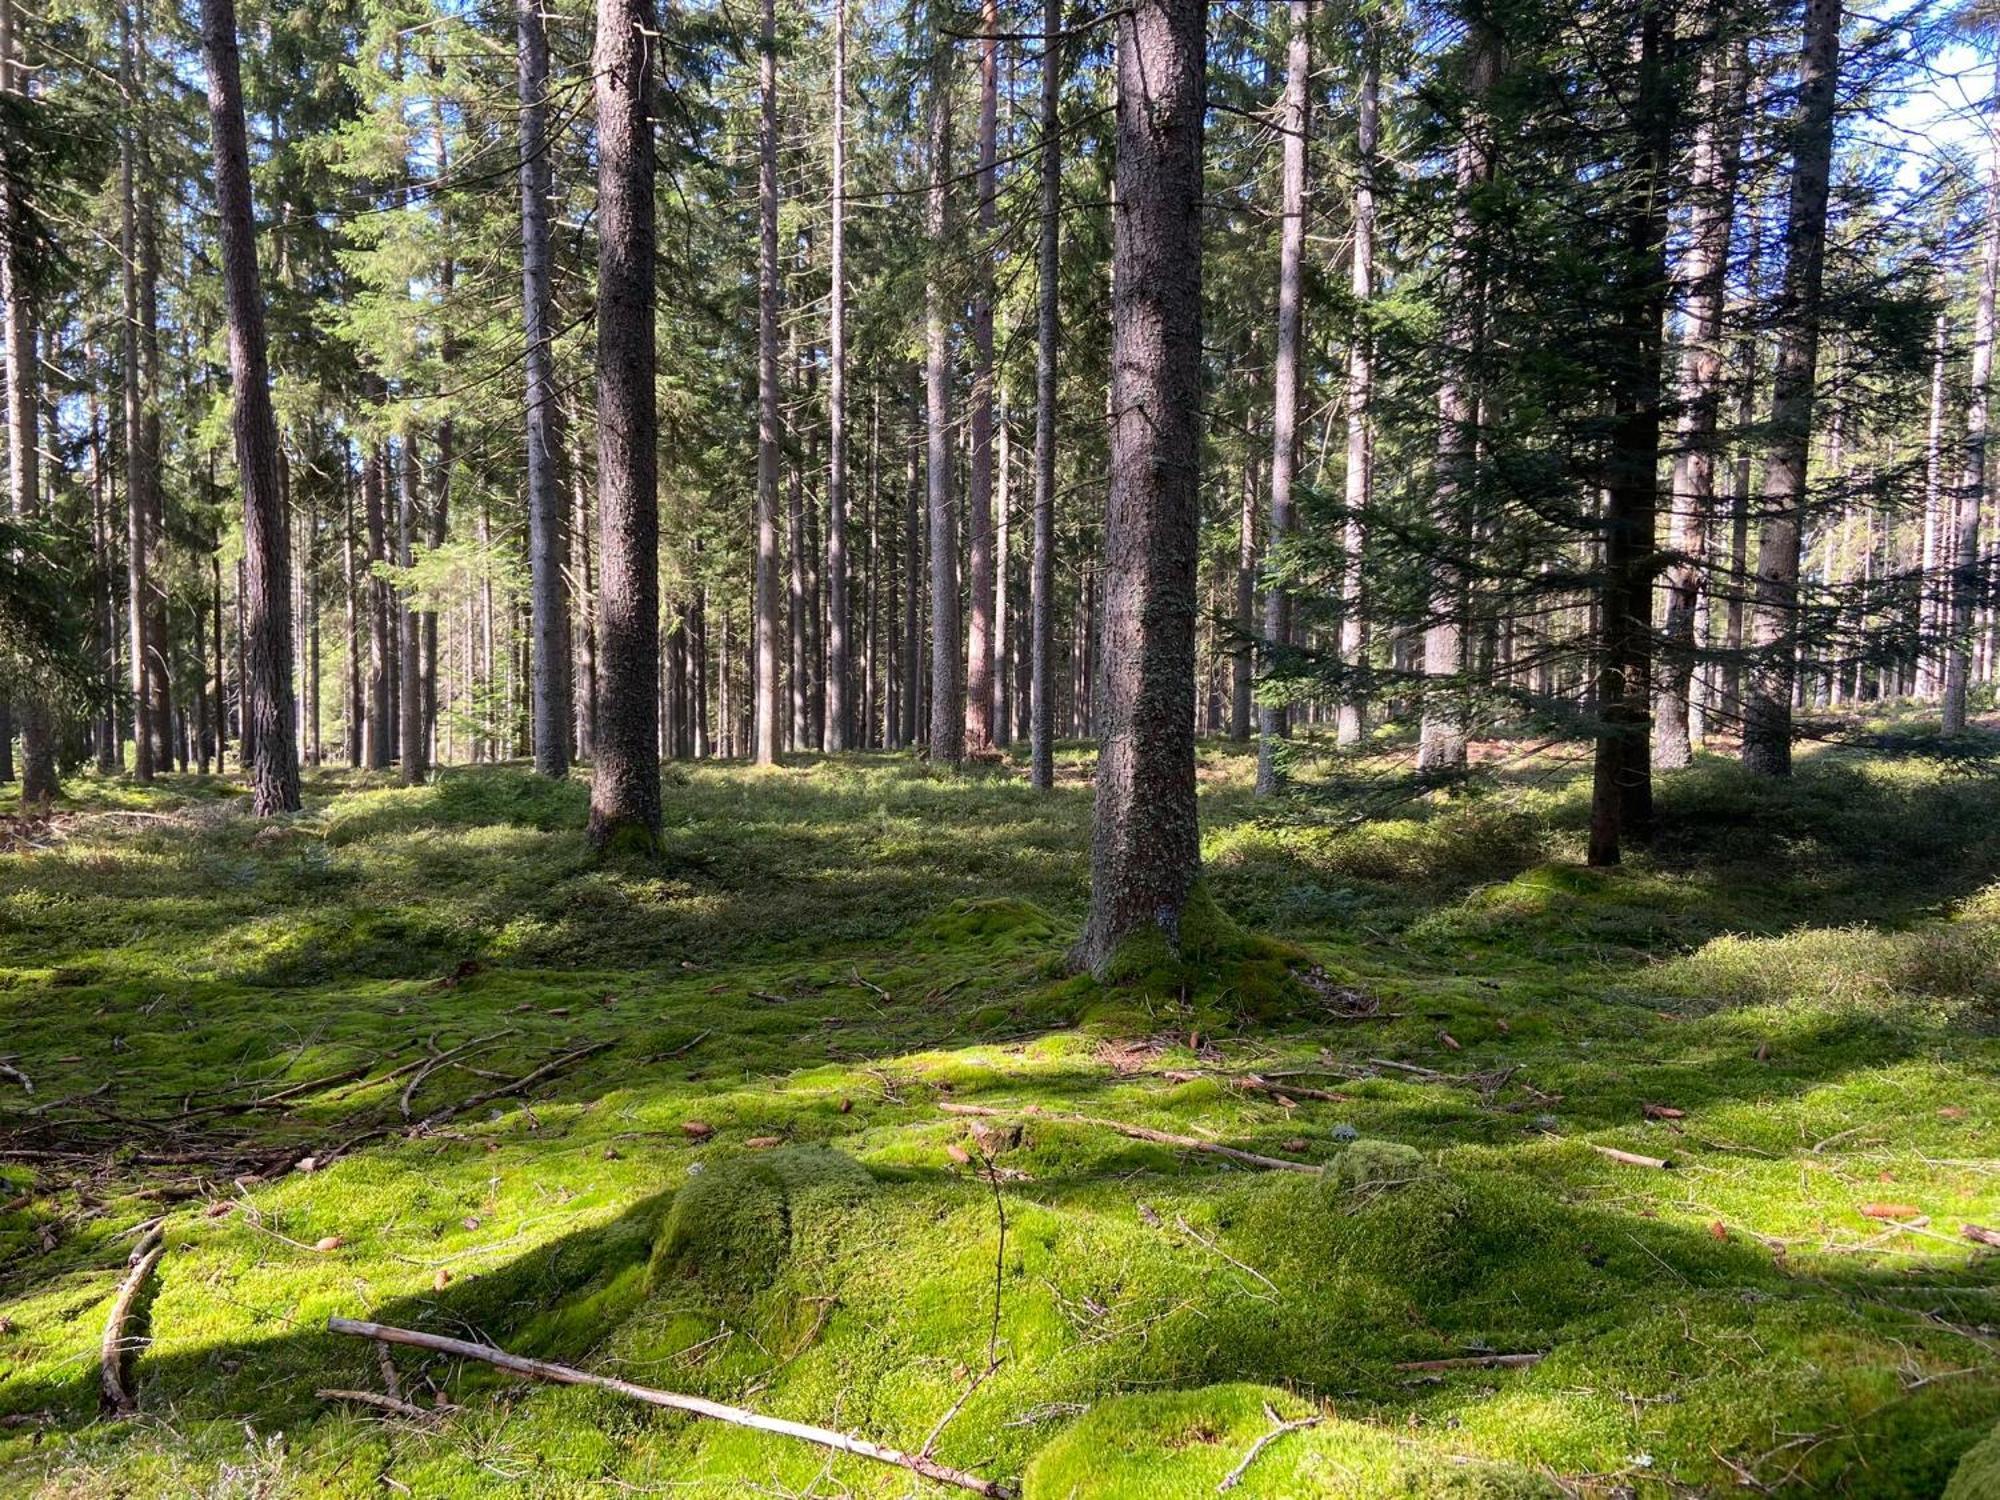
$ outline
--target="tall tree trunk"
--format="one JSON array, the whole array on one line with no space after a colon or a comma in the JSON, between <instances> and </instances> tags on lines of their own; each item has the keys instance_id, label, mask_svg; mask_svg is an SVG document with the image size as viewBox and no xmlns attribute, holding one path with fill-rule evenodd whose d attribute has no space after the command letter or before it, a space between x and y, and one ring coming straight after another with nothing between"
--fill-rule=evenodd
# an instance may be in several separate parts
<instances>
[{"instance_id":1,"label":"tall tree trunk","mask_svg":"<svg viewBox=\"0 0 2000 1500\"><path fill-rule=\"evenodd\" d=\"M1800 554L1813 414L1839 58L1842 0L1806 0L1798 78L1798 101L1791 129L1793 162L1786 230L1787 259L1780 302L1761 508L1762 524L1752 595L1752 658L1744 712L1742 760L1753 771L1772 776L1790 775L1792 758L1792 702L1797 670Z\"/></svg>"},{"instance_id":2,"label":"tall tree trunk","mask_svg":"<svg viewBox=\"0 0 2000 1500\"><path fill-rule=\"evenodd\" d=\"M157 768L167 765L173 754L175 736L170 667L171 649L166 591L164 490L160 478L161 428L159 410L159 302L160 252L157 203L153 192L152 151L145 107L150 96L142 65L151 52L144 7L135 6L136 50L141 66L136 95L140 108L135 170L149 189L138 196L136 304L137 404L130 436L134 441L132 486L143 499L147 514L146 685L151 700L148 722L153 738L153 763Z\"/></svg>"},{"instance_id":3,"label":"tall tree trunk","mask_svg":"<svg viewBox=\"0 0 2000 1500\"><path fill-rule=\"evenodd\" d=\"M385 494L387 460L385 445L378 440L371 445L364 467L363 484L364 521L368 542L369 654L368 702L364 730L366 764L370 770L387 770L394 757L395 732L391 710L391 636L390 587L374 568L387 561Z\"/></svg>"},{"instance_id":4,"label":"tall tree trunk","mask_svg":"<svg viewBox=\"0 0 2000 1500\"><path fill-rule=\"evenodd\" d=\"M918 426L914 388L907 403L909 439L905 483L905 516L901 568L903 583L901 714L899 744L908 747L918 744L918 719L921 643L919 604L922 510L919 470L921 435Z\"/></svg>"},{"instance_id":5,"label":"tall tree trunk","mask_svg":"<svg viewBox=\"0 0 2000 1500\"><path fill-rule=\"evenodd\" d=\"M359 769L363 763L362 721L365 713L359 611L360 584L358 575L352 470L343 456L342 466L343 555L344 563L344 618L346 653L345 726L346 754L351 768Z\"/></svg>"},{"instance_id":6,"label":"tall tree trunk","mask_svg":"<svg viewBox=\"0 0 2000 1500\"><path fill-rule=\"evenodd\" d=\"M1019 650L1010 633L1012 450L1008 411L1003 400L998 406L995 439L995 592L993 646L993 742L1003 747L1011 741L1011 699L1010 650Z\"/></svg>"},{"instance_id":7,"label":"tall tree trunk","mask_svg":"<svg viewBox=\"0 0 2000 1500\"><path fill-rule=\"evenodd\" d=\"M1659 770L1679 769L1691 764L1690 701L1696 643L1696 618L1703 588L1709 527L1715 504L1718 418L1723 389L1727 276L1748 69L1747 42L1738 40L1709 60L1701 86L1702 114L1695 139L1688 236L1678 276L1687 300L1687 329L1679 363L1677 400L1679 409L1672 469L1665 610L1662 632L1662 678L1655 705L1657 736L1652 760Z\"/></svg>"},{"instance_id":8,"label":"tall tree trunk","mask_svg":"<svg viewBox=\"0 0 2000 1500\"><path fill-rule=\"evenodd\" d=\"M845 104L847 43L846 0L834 0L834 29L829 336L829 442L825 560L827 591L827 634L824 748L835 753L849 748L851 735L848 570L847 550L846 311L845 220L846 146Z\"/></svg>"},{"instance_id":9,"label":"tall tree trunk","mask_svg":"<svg viewBox=\"0 0 2000 1500\"><path fill-rule=\"evenodd\" d=\"M1358 321L1349 352L1346 398L1346 437L1345 510L1340 585L1339 659L1346 672L1357 675L1365 670L1368 651L1368 627L1362 586L1367 517L1373 494L1373 444L1372 411L1374 386L1373 329L1369 319L1374 290L1375 178L1378 165L1380 101L1380 44L1372 26L1362 40L1364 55L1356 108L1356 175L1352 210L1351 291ZM1358 747L1364 734L1365 700L1356 676L1348 677L1337 711L1336 743L1342 748Z\"/></svg>"},{"instance_id":10,"label":"tall tree trunk","mask_svg":"<svg viewBox=\"0 0 2000 1500\"><path fill-rule=\"evenodd\" d=\"M1039 157L1040 189L1037 260L1037 332L1035 478L1030 582L1029 705L1030 779L1034 788L1045 791L1053 787L1053 516L1056 468L1059 257L1061 164L1060 116L1062 0L1044 0Z\"/></svg>"},{"instance_id":11,"label":"tall tree trunk","mask_svg":"<svg viewBox=\"0 0 2000 1500\"><path fill-rule=\"evenodd\" d=\"M965 750L965 722L961 694L960 594L957 575L958 531L953 489L953 458L950 416L951 366L949 295L946 284L951 229L949 184L952 137L950 48L940 39L934 44L929 103L930 186L928 196L928 230L932 248L927 268L925 349L931 624L930 725L929 755L933 763L959 764Z\"/></svg>"},{"instance_id":12,"label":"tall tree trunk","mask_svg":"<svg viewBox=\"0 0 2000 1500\"><path fill-rule=\"evenodd\" d=\"M153 699L150 677L151 645L150 520L140 391L136 166L139 113L136 73L137 38L131 15L123 17L124 34L121 61L121 89L127 114L120 136L120 275L123 298L121 325L121 364L126 482L128 630L129 685L134 717L134 776L143 784L154 777Z\"/></svg>"},{"instance_id":13,"label":"tall tree trunk","mask_svg":"<svg viewBox=\"0 0 2000 1500\"><path fill-rule=\"evenodd\" d=\"M989 750L993 744L995 564L993 523L994 455L994 376L993 241L996 219L995 192L997 141L997 0L981 0L980 107L977 130L977 241L970 317L973 355L970 455L967 500L969 606L964 737L974 752Z\"/></svg>"},{"instance_id":14,"label":"tall tree trunk","mask_svg":"<svg viewBox=\"0 0 2000 1500\"><path fill-rule=\"evenodd\" d=\"M1247 743L1254 715L1254 652L1250 643L1258 624L1255 611L1255 576L1257 560L1256 513L1261 496L1253 451L1246 452L1240 476L1233 606L1235 627L1242 638L1230 650L1231 701L1229 723L1230 739Z\"/></svg>"},{"instance_id":15,"label":"tall tree trunk","mask_svg":"<svg viewBox=\"0 0 2000 1500\"><path fill-rule=\"evenodd\" d=\"M1940 311L1936 321L1926 446L1925 497L1919 571L1918 638L1915 690L1918 697L1926 699L1937 697L1943 680L1937 645L1941 638L1948 589L1942 579L1944 560L1949 550L1943 477L1944 433L1950 329L1949 314Z\"/></svg>"},{"instance_id":16,"label":"tall tree trunk","mask_svg":"<svg viewBox=\"0 0 2000 1500\"><path fill-rule=\"evenodd\" d=\"M1947 735L1960 733L1966 728L1968 689L1973 668L1970 633L1974 623L1974 600L1980 592L1983 572L1979 552L1981 514L1987 500L1987 462L1990 390L1994 355L1996 280L2000 280L2000 72L1998 68L1986 119L1990 154L1980 276L1976 303L1968 387L1962 477L1956 498L1956 534L1950 596L1950 628L1942 684L1942 728Z\"/></svg>"},{"instance_id":17,"label":"tall tree trunk","mask_svg":"<svg viewBox=\"0 0 2000 1500\"><path fill-rule=\"evenodd\" d=\"M1298 421L1301 375L1303 253L1308 202L1308 143L1312 112L1310 85L1312 0L1288 0L1290 32L1285 89L1280 114L1283 139L1278 299L1272 414L1272 447L1267 562L1275 562L1294 526L1293 485L1299 452ZM1267 702L1259 706L1259 747L1255 787L1259 796L1275 794L1280 782L1277 742L1289 732L1289 714L1283 703ZM1292 606L1290 592L1274 572L1266 586L1264 630L1268 650L1277 653L1290 643ZM1123 285L1123 268L1114 273L1114 283Z\"/></svg>"},{"instance_id":18,"label":"tall tree trunk","mask_svg":"<svg viewBox=\"0 0 2000 1500\"><path fill-rule=\"evenodd\" d=\"M780 732L778 653L778 494L780 451L783 438L779 383L779 296L777 148L777 53L775 0L763 0L760 42L760 106L759 205L760 217L758 433L754 596L755 762L763 766L775 763Z\"/></svg>"},{"instance_id":19,"label":"tall tree trunk","mask_svg":"<svg viewBox=\"0 0 2000 1500\"><path fill-rule=\"evenodd\" d=\"M567 578L570 550L561 462L563 453L562 413L555 383L549 209L553 188L546 115L549 90L549 55L541 0L516 0L523 306L527 415L527 474L531 584L533 731L535 769L544 776L561 779L568 773L575 715Z\"/></svg>"},{"instance_id":20,"label":"tall tree trunk","mask_svg":"<svg viewBox=\"0 0 2000 1500\"><path fill-rule=\"evenodd\" d=\"M1194 897L1200 872L1194 746L1194 673L1200 469L1201 209L1206 10L1204 0L1140 0L1118 19L1112 465L1106 516L1102 734L1096 784L1090 911L1077 958L1101 979L1113 976L1129 941L1154 934L1178 952L1183 914Z\"/></svg>"},{"instance_id":21,"label":"tall tree trunk","mask_svg":"<svg viewBox=\"0 0 2000 1500\"><path fill-rule=\"evenodd\" d=\"M413 606L401 610L399 711L401 748L400 779L405 786L422 785L428 776L428 760L423 708L421 621ZM399 446L397 529L398 566L406 571L412 566L417 525L419 462L414 437L405 437Z\"/></svg>"},{"instance_id":22,"label":"tall tree trunk","mask_svg":"<svg viewBox=\"0 0 2000 1500\"><path fill-rule=\"evenodd\" d=\"M1454 205L1441 298L1444 323L1443 372L1438 391L1439 428L1431 517L1445 553L1434 563L1423 641L1424 692L1419 757L1421 770L1451 774L1466 764L1467 711L1463 633L1466 590L1462 553L1470 544L1470 522L1466 512L1477 462L1478 408L1474 368L1483 327L1482 229L1476 211L1476 196L1492 170L1495 146L1486 101L1499 69L1499 39L1484 21L1475 21L1467 65L1466 108L1455 164Z\"/></svg>"},{"instance_id":23,"label":"tall tree trunk","mask_svg":"<svg viewBox=\"0 0 2000 1500\"><path fill-rule=\"evenodd\" d=\"M1598 715L1588 861L1597 866L1616 864L1624 841L1643 846L1652 835L1650 731L1652 646L1651 608L1655 567L1661 437L1661 340L1668 292L1666 191L1675 116L1666 71L1672 21L1664 0L1643 4L1634 19L1638 34L1629 125L1633 138L1624 176L1627 201L1620 270L1621 336L1611 374L1615 420L1605 488L1605 558L1598 674Z\"/></svg>"},{"instance_id":24,"label":"tall tree trunk","mask_svg":"<svg viewBox=\"0 0 2000 1500\"><path fill-rule=\"evenodd\" d=\"M602 535L599 657L601 688L590 818L590 839L600 849L656 850L661 829L661 787L658 751L659 614L655 310L655 159L652 69L656 63L657 28L650 0L599 0L593 62L598 120L599 297L598 302L598 521Z\"/></svg>"},{"instance_id":25,"label":"tall tree trunk","mask_svg":"<svg viewBox=\"0 0 2000 1500\"><path fill-rule=\"evenodd\" d=\"M258 273L234 0L201 0L202 48L207 71L223 286L228 321L235 449L244 505L248 691L244 725L255 743L250 774L254 810L260 817L300 808L300 789L290 667L292 626L287 589L288 551L278 469L278 441L267 364L263 295Z\"/></svg>"}]
</instances>

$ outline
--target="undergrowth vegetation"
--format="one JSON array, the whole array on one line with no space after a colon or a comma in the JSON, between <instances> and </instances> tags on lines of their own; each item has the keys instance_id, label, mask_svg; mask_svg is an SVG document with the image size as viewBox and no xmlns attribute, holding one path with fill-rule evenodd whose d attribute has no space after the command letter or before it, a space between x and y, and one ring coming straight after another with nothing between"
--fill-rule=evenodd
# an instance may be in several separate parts
<instances>
[{"instance_id":1,"label":"undergrowth vegetation","mask_svg":"<svg viewBox=\"0 0 2000 1500\"><path fill-rule=\"evenodd\" d=\"M686 772L658 862L601 866L585 847L586 788L505 769L454 771L415 791L322 772L300 818L262 826L221 780L88 784L51 818L0 823L0 1052L35 1088L0 1079L0 1492L51 1495L904 1495L921 1480L790 1441L398 1350L399 1417L318 1391L388 1392L374 1349L323 1331L335 1313L438 1332L864 1435L1051 1496L1209 1496L1241 1464L1241 1495L1583 1495L1778 1492L1933 1497L2000 1414L2000 1262L1960 1233L2000 1216L2000 792L1944 762L1840 751L1808 757L1791 786L1765 787L1718 760L1662 782L1660 847L1617 872L1580 866L1587 788L1573 766L1526 759L1485 793L1379 809L1367 820L1311 773L1275 812L1252 803L1248 758L1213 744L1202 751L1206 875L1225 961L1105 990L1066 971L1086 898L1087 760L1073 751L1050 798L1003 765L946 776L894 755ZM99 1416L97 1344L138 1228L163 1214L167 1251L133 1321L138 1417ZM1118 1123L1322 1169L1287 1172L1116 1131Z\"/></svg>"}]
</instances>

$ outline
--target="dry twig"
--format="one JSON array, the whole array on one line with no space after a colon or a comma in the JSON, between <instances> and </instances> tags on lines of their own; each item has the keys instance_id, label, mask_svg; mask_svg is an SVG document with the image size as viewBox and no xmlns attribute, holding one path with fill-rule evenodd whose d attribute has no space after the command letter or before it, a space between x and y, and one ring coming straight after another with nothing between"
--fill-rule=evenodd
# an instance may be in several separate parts
<instances>
[{"instance_id":1,"label":"dry twig","mask_svg":"<svg viewBox=\"0 0 2000 1500\"><path fill-rule=\"evenodd\" d=\"M129 1256L127 1272L119 1287L108 1316L100 1350L100 1366L103 1406L111 1415L132 1415L137 1409L136 1393L126 1383L127 1350L125 1328L139 1293L164 1252L164 1229L157 1224L142 1237Z\"/></svg>"}]
</instances>

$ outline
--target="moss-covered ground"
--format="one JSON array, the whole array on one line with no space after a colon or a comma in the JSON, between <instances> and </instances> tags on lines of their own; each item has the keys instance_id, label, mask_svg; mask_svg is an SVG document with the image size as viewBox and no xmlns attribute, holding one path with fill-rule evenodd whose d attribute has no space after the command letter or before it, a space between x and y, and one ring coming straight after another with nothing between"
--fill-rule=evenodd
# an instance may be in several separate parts
<instances>
[{"instance_id":1,"label":"moss-covered ground","mask_svg":"<svg viewBox=\"0 0 2000 1500\"><path fill-rule=\"evenodd\" d=\"M316 1397L320 1388L386 1390L374 1347L323 1331L334 1312L444 1333L871 1436L1024 1487L1031 1498L1212 1495L1277 1419L1298 1422L1241 1469L1240 1495L1805 1494L1934 1497L2000 1414L2000 1258L1961 1237L1966 1222L2000 1227L2000 786L1915 761L1822 752L1786 788L1757 787L1719 760L1662 781L1659 848L1613 873L1581 867L1585 787L1572 766L1525 759L1487 793L1352 818L1353 797L1253 804L1244 753L1203 746L1207 890L1234 924L1276 940L1166 983L1103 989L1064 972L1087 895L1084 751L1043 799L1008 765L943 776L894 755L675 775L662 860L600 867L585 849L586 787L542 785L518 769L455 771L416 791L321 773L298 819L260 826L226 780L82 783L52 820L0 820L0 1053L35 1089L0 1076L0 1494L99 1496L906 1495L930 1489L912 1475L793 1442L398 1350L397 1383L421 1420ZM137 1228L164 1213L167 1250L132 1322L139 1415L99 1416L98 1341ZM1129 1123L1331 1170L1267 1171L1060 1116ZM1308 789L1357 774L1330 760L1300 771ZM1623 1164L1593 1147L1671 1160L1668 1170ZM1536 1354L1536 1363L1404 1366Z\"/></svg>"}]
</instances>

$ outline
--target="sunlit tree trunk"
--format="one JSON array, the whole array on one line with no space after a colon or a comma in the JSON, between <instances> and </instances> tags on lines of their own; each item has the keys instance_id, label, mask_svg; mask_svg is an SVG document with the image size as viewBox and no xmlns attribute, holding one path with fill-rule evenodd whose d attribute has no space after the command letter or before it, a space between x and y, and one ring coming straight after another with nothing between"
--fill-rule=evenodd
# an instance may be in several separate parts
<instances>
[{"instance_id":1,"label":"sunlit tree trunk","mask_svg":"<svg viewBox=\"0 0 2000 1500\"><path fill-rule=\"evenodd\" d=\"M953 488L953 454L950 415L951 365L949 293L946 282L951 228L949 184L952 137L950 48L940 40L934 54L928 100L930 172L927 225L931 246L926 285L925 360L931 624L930 723L929 755L933 762L960 763L965 752L965 722L961 694L960 594L957 574L958 530Z\"/></svg>"},{"instance_id":2,"label":"sunlit tree trunk","mask_svg":"<svg viewBox=\"0 0 2000 1500\"><path fill-rule=\"evenodd\" d=\"M845 232L847 0L835 0L832 96L832 143L828 387L829 441L825 565L827 592L827 632L825 716L825 749L838 752L849 748L851 739L849 577L847 553L847 443L846 236ZM860 739L865 745L866 700Z\"/></svg>"},{"instance_id":3,"label":"sunlit tree trunk","mask_svg":"<svg viewBox=\"0 0 2000 1500\"><path fill-rule=\"evenodd\" d=\"M1339 660L1350 673L1365 669L1368 647L1368 626L1362 588L1367 513L1373 493L1373 443L1372 414L1374 383L1373 331L1367 320L1374 291L1375 188L1380 124L1380 47L1372 31L1362 40L1365 51L1356 105L1356 178L1354 190L1350 288L1359 321L1349 351L1346 410L1346 454ZM1342 695L1337 712L1336 744L1350 749L1360 743L1364 730L1365 704L1360 688L1351 684Z\"/></svg>"},{"instance_id":4,"label":"sunlit tree trunk","mask_svg":"<svg viewBox=\"0 0 2000 1500\"><path fill-rule=\"evenodd\" d=\"M1061 168L1060 113L1062 0L1044 0L1039 157L1035 472L1029 607L1029 724L1031 785L1045 791L1053 787L1053 515L1056 469L1059 244Z\"/></svg>"},{"instance_id":5,"label":"sunlit tree trunk","mask_svg":"<svg viewBox=\"0 0 2000 1500\"><path fill-rule=\"evenodd\" d=\"M655 310L655 161L652 71L657 65L658 33L650 0L599 0L593 61L598 127L598 521L602 537L599 658L600 694L591 797L590 838L598 848L650 852L657 848L661 823L661 785L658 753L659 611Z\"/></svg>"},{"instance_id":6,"label":"sunlit tree trunk","mask_svg":"<svg viewBox=\"0 0 2000 1500\"><path fill-rule=\"evenodd\" d=\"M993 686L996 584L993 514L994 466L994 380L993 239L996 220L995 193L997 124L997 31L1000 24L996 0L981 0L980 107L977 131L978 238L970 319L973 348L967 530L969 609L964 735L974 752L989 749L993 742Z\"/></svg>"},{"instance_id":7,"label":"sunlit tree trunk","mask_svg":"<svg viewBox=\"0 0 2000 1500\"><path fill-rule=\"evenodd\" d=\"M1201 214L1206 12L1204 0L1140 0L1118 18L1111 471L1105 523L1104 631L1090 910L1077 959L1100 978L1111 975L1128 940L1152 933L1179 949L1183 914L1195 893L1200 871L1194 744L1195 632L1199 533L1202 255Z\"/></svg>"},{"instance_id":8,"label":"sunlit tree trunk","mask_svg":"<svg viewBox=\"0 0 2000 1500\"><path fill-rule=\"evenodd\" d=\"M1762 526L1751 593L1751 663L1744 706L1743 764L1764 775L1789 776L1792 762L1792 702L1797 670L1798 580L1815 387L1843 0L1806 0L1792 137L1793 171L1787 216L1785 273L1777 319L1777 341L1761 503Z\"/></svg>"}]
</instances>

